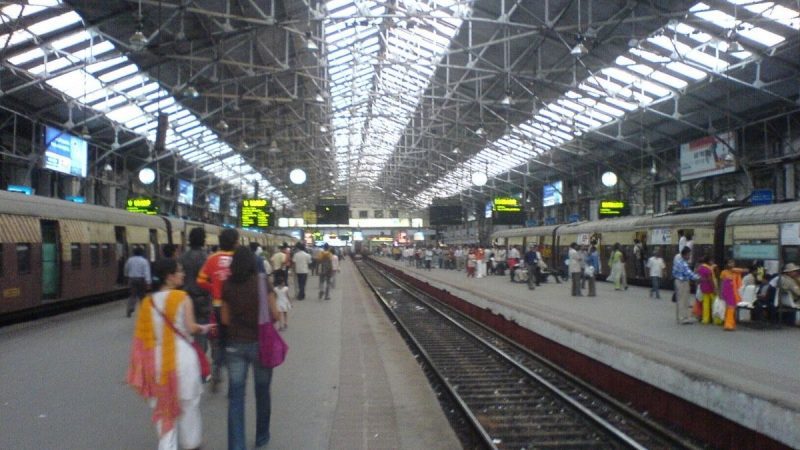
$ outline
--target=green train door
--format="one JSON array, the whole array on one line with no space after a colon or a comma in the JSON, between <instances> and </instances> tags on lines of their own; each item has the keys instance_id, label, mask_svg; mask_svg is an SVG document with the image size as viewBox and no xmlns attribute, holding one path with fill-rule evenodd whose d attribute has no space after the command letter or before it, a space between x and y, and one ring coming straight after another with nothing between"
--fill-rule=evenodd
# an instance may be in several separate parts
<instances>
[{"instance_id":1,"label":"green train door","mask_svg":"<svg viewBox=\"0 0 800 450\"><path fill-rule=\"evenodd\" d=\"M43 299L54 299L59 296L60 284L59 243L58 221L41 220L42 249L42 293Z\"/></svg>"}]
</instances>

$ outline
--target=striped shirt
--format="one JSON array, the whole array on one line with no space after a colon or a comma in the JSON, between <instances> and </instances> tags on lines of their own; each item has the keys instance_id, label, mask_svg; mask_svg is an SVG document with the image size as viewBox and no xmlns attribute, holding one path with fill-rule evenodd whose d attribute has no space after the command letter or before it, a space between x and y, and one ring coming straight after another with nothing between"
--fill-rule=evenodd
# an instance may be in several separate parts
<instances>
[{"instance_id":1,"label":"striped shirt","mask_svg":"<svg viewBox=\"0 0 800 450\"><path fill-rule=\"evenodd\" d=\"M674 263L673 261L672 275L674 279L682 281L696 280L700 278L696 273L692 272L689 266L687 261L681 257L682 258L675 258Z\"/></svg>"}]
</instances>

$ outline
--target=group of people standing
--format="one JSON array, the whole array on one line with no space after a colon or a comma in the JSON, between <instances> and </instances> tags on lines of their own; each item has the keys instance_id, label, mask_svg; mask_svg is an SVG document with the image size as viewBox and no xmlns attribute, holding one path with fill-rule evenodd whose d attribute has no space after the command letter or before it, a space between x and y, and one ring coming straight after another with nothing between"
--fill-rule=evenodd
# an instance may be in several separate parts
<instances>
[{"instance_id":1,"label":"group of people standing","mask_svg":"<svg viewBox=\"0 0 800 450\"><path fill-rule=\"evenodd\" d=\"M248 448L245 437L245 388L250 365L253 369L256 410L255 448L264 448L270 440L271 395L270 390L273 369L262 365L259 359L259 315L268 314L269 321L285 329L290 305L287 285L289 268L293 267L297 274L299 301L305 297L305 284L312 265L316 265L320 275L320 296L329 299L329 290L333 282L333 254L328 248L320 249L315 260L300 244L291 255L286 244L268 259L263 256L259 245L239 246L239 235L235 229L225 229L219 235L219 250L208 255L205 249L205 231L195 227L189 234L190 248L177 258L173 254L157 260L151 265L136 248L124 269L132 290L126 311L129 317L140 303L135 325L127 382L142 396L148 399L153 410L152 418L159 437L158 449L199 448L202 442L202 423L199 408L202 386L200 353L193 345L196 340L204 353L210 345L212 358L211 388L216 392L224 366L228 374L228 449L235 450ZM260 311L266 304L268 311Z\"/></svg>"}]
</instances>

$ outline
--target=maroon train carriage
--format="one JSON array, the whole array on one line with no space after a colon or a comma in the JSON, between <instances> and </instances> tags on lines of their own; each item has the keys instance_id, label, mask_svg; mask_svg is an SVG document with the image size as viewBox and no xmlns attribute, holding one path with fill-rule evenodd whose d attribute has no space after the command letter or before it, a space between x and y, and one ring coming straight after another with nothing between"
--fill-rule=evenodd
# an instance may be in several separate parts
<instances>
[{"instance_id":1,"label":"maroon train carriage","mask_svg":"<svg viewBox=\"0 0 800 450\"><path fill-rule=\"evenodd\" d=\"M160 248L159 243L168 243L167 224L162 217L142 215L100 206L79 204L50 198L25 195L0 191L0 314L109 292L121 288L117 283L121 281L120 271L133 245L145 247L148 257L155 255Z\"/></svg>"}]
</instances>

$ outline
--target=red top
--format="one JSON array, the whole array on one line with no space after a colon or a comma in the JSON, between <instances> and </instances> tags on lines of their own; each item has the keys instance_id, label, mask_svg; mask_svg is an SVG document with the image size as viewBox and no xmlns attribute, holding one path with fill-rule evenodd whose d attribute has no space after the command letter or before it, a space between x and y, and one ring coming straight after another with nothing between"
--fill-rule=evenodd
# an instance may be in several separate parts
<instances>
[{"instance_id":1,"label":"red top","mask_svg":"<svg viewBox=\"0 0 800 450\"><path fill-rule=\"evenodd\" d=\"M223 284L230 274L230 267L233 256L233 251L220 251L211 255L206 261L198 273L197 281L197 285L211 294L212 299L214 306L220 306L222 299L222 290Z\"/></svg>"}]
</instances>

